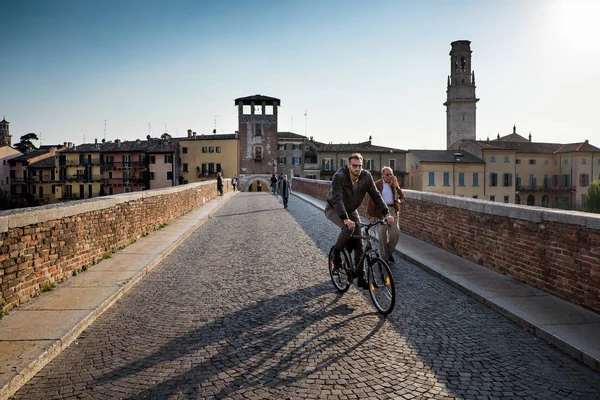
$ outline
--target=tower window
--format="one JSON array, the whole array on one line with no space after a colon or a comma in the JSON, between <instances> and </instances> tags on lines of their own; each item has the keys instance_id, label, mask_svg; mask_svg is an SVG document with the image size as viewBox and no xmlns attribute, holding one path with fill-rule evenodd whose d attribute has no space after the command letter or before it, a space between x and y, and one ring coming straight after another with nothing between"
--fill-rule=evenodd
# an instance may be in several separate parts
<instances>
[{"instance_id":1,"label":"tower window","mask_svg":"<svg viewBox=\"0 0 600 400\"><path fill-rule=\"evenodd\" d=\"M460 71L463 72L466 70L466 60L464 56L460 58Z\"/></svg>"},{"instance_id":2,"label":"tower window","mask_svg":"<svg viewBox=\"0 0 600 400\"><path fill-rule=\"evenodd\" d=\"M256 125L255 123L255 130L254 135L257 136L262 136L263 134L263 128L262 124L257 123Z\"/></svg>"}]
</instances>

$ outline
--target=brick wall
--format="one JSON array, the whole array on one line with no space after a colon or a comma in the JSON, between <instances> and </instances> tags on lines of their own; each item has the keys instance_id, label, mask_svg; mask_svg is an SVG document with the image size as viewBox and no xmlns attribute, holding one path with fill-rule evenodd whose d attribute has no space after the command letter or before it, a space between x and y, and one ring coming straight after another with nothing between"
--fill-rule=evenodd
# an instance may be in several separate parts
<instances>
[{"instance_id":1,"label":"brick wall","mask_svg":"<svg viewBox=\"0 0 600 400\"><path fill-rule=\"evenodd\" d=\"M97 263L102 257L128 245L134 240L154 231L161 224L165 224L216 197L216 180L167 188L104 197L38 207L0 212L0 304L4 303L4 312L28 301L49 285L56 284L72 276L74 270ZM230 191L230 179L224 181L224 191Z\"/></svg>"},{"instance_id":2,"label":"brick wall","mask_svg":"<svg viewBox=\"0 0 600 400\"><path fill-rule=\"evenodd\" d=\"M500 203L408 190L404 190L405 198L402 206L400 227L403 232L444 249L452 253L596 312L600 312L600 215L595 214ZM331 182L294 178L293 189L325 201ZM365 216L367 199L358 211Z\"/></svg>"}]
</instances>

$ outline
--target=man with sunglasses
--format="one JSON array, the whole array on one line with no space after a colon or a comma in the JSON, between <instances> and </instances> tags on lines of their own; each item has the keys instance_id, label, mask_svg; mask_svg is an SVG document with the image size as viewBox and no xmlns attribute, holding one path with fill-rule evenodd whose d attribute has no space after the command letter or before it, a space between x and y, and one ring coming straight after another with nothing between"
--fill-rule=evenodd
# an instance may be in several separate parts
<instances>
[{"instance_id":1,"label":"man with sunglasses","mask_svg":"<svg viewBox=\"0 0 600 400\"><path fill-rule=\"evenodd\" d=\"M375 186L382 196L391 214L394 218L394 222L385 226L380 224L378 227L378 233L380 254L383 259L389 262L394 262L393 253L399 238L399 223L400 200L405 197L391 168L386 166L381 170L382 178L375 182ZM381 214L372 200L368 202L367 213L370 218L371 222L381 218Z\"/></svg>"},{"instance_id":2,"label":"man with sunglasses","mask_svg":"<svg viewBox=\"0 0 600 400\"><path fill-rule=\"evenodd\" d=\"M355 225L361 221L357 209L361 204L367 192L379 209L388 224L394 223L394 219L391 215L380 193L377 189L370 173L362 169L363 156L359 153L355 153L349 156L347 165L339 169L332 178L332 183L327 199L327 205L325 209L325 214L329 220L341 228L335 247L334 256L334 263L337 267L341 267L341 251L346 246L350 252L354 248L355 265L363 255L363 244L361 239L349 239L356 229L359 230L355 233L360 234L360 229ZM358 286L367 289L367 284L363 278L362 265L358 265Z\"/></svg>"}]
</instances>

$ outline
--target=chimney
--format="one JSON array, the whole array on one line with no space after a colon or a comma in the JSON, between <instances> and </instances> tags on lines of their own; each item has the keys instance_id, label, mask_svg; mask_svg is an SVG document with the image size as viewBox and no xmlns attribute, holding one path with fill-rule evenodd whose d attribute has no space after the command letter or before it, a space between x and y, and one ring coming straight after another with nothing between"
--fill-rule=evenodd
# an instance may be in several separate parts
<instances>
[{"instance_id":1,"label":"chimney","mask_svg":"<svg viewBox=\"0 0 600 400\"><path fill-rule=\"evenodd\" d=\"M238 138L239 136L239 131L236 130L235 133L235 137Z\"/></svg>"},{"instance_id":2,"label":"chimney","mask_svg":"<svg viewBox=\"0 0 600 400\"><path fill-rule=\"evenodd\" d=\"M190 138L192 137L192 131L193 130L189 129L187 131L187 137Z\"/></svg>"},{"instance_id":3,"label":"chimney","mask_svg":"<svg viewBox=\"0 0 600 400\"><path fill-rule=\"evenodd\" d=\"M72 142L67 142L67 148L72 148L73 144Z\"/></svg>"},{"instance_id":4,"label":"chimney","mask_svg":"<svg viewBox=\"0 0 600 400\"><path fill-rule=\"evenodd\" d=\"M141 142L141 140L140 139L136 139L136 144L138 144L138 146Z\"/></svg>"},{"instance_id":5,"label":"chimney","mask_svg":"<svg viewBox=\"0 0 600 400\"><path fill-rule=\"evenodd\" d=\"M589 144L589 140L587 138L584 142L585 144Z\"/></svg>"},{"instance_id":6,"label":"chimney","mask_svg":"<svg viewBox=\"0 0 600 400\"><path fill-rule=\"evenodd\" d=\"M529 140L531 143L532 140L532 136L530 132L529 134Z\"/></svg>"},{"instance_id":7,"label":"chimney","mask_svg":"<svg viewBox=\"0 0 600 400\"><path fill-rule=\"evenodd\" d=\"M98 140L99 139L95 138L95 148L98 149L99 149L99 145Z\"/></svg>"},{"instance_id":8,"label":"chimney","mask_svg":"<svg viewBox=\"0 0 600 400\"><path fill-rule=\"evenodd\" d=\"M121 141L120 139L115 139L115 144L116 142L117 147L120 147Z\"/></svg>"},{"instance_id":9,"label":"chimney","mask_svg":"<svg viewBox=\"0 0 600 400\"><path fill-rule=\"evenodd\" d=\"M196 137L197 133L195 132L192 133L194 140Z\"/></svg>"}]
</instances>

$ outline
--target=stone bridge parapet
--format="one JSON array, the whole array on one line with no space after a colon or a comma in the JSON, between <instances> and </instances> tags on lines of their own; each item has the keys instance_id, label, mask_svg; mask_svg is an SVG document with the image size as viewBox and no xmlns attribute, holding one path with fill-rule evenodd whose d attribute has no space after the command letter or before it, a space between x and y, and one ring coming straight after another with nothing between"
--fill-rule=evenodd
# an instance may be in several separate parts
<instances>
[{"instance_id":1,"label":"stone bridge parapet","mask_svg":"<svg viewBox=\"0 0 600 400\"><path fill-rule=\"evenodd\" d=\"M405 233L469 260L596 312L600 314L600 215L589 213L510 204L409 190L404 190L405 198L401 210L400 229ZM322 200L326 199L331 182L294 177L292 185L294 190ZM360 215L366 215L367 197L359 209Z\"/></svg>"},{"instance_id":2,"label":"stone bridge parapet","mask_svg":"<svg viewBox=\"0 0 600 400\"><path fill-rule=\"evenodd\" d=\"M41 292L72 276L74 272L89 268L107 256L192 210L217 196L215 180L160 189L115 195L38 207L4 211L0 212L0 316L5 312L28 301ZM231 180L224 181L224 190L229 192Z\"/></svg>"}]
</instances>

